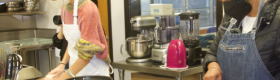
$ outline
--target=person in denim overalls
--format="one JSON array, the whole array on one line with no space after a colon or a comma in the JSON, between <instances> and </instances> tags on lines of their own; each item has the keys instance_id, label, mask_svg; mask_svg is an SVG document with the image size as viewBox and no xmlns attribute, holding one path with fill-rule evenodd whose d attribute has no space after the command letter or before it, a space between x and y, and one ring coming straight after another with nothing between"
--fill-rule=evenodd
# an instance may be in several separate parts
<instances>
[{"instance_id":1,"label":"person in denim overalls","mask_svg":"<svg viewBox=\"0 0 280 80\"><path fill-rule=\"evenodd\" d=\"M252 30L246 33L242 33L238 32L240 30L233 29L233 28L238 20L232 17L230 19L227 27L223 27L223 23L220 27L224 28L226 30L224 35L222 37L218 43L215 58L209 59L209 54L205 57L204 66L204 71L207 71L204 77L203 76L203 80L276 80L280 80L280 78L276 76L272 76L270 72L267 68L260 55L256 44L256 33L261 25L262 24L258 23L265 19L264 17L260 17L259 15L265 3L265 0L249 0L251 5L252 5L252 9L250 13L246 15L251 15L252 17L252 13L257 17L255 21L254 20L252 26ZM242 23L245 21L241 21L241 23L242 24L249 24L247 23ZM235 0L238 2L237 3L241 1L242 0ZM278 74L276 75L279 75L280 71L278 69ZM240 27L241 25L236 25ZM234 34L234 31L238 31L236 32ZM228 0L223 0L226 1L230 1ZM258 5L257 7L254 5ZM267 23L265 24L269 24L271 23Z\"/></svg>"}]
</instances>

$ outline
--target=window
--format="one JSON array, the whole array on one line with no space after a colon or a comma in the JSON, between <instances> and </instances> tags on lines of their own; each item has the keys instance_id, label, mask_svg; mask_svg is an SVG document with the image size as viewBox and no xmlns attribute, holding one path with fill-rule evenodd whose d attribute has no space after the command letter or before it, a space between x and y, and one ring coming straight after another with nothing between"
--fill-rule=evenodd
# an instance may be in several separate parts
<instances>
[{"instance_id":1,"label":"window","mask_svg":"<svg viewBox=\"0 0 280 80\"><path fill-rule=\"evenodd\" d=\"M173 4L173 8L175 9L175 14L179 14L185 11L195 11L200 13L200 27L201 29L205 28L214 27L216 26L216 0L141 0L141 15L150 15L150 11L149 13L150 8L150 4Z\"/></svg>"}]
</instances>

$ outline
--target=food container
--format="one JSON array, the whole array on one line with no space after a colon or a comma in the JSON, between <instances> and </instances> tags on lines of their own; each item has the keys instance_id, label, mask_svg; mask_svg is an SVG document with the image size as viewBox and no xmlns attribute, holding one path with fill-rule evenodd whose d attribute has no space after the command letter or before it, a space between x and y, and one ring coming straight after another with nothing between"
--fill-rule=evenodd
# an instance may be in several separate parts
<instances>
[{"instance_id":1,"label":"food container","mask_svg":"<svg viewBox=\"0 0 280 80\"><path fill-rule=\"evenodd\" d=\"M131 56L129 57L135 58L139 58L137 59L141 58L145 58L149 56L150 56L151 53L152 43L153 45L152 40L140 40L136 37L130 37L126 39L126 43L125 46L127 53ZM121 47L122 49L122 46Z\"/></svg>"}]
</instances>

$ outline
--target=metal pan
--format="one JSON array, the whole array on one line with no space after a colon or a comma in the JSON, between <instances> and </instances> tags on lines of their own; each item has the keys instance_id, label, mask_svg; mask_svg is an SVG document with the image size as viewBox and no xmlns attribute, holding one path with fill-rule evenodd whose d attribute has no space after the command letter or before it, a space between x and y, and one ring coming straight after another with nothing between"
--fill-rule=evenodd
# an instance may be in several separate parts
<instances>
[{"instance_id":1,"label":"metal pan","mask_svg":"<svg viewBox=\"0 0 280 80\"><path fill-rule=\"evenodd\" d=\"M77 77L66 79L67 80L114 80L110 77L106 76L79 76L81 77Z\"/></svg>"},{"instance_id":2,"label":"metal pan","mask_svg":"<svg viewBox=\"0 0 280 80\"><path fill-rule=\"evenodd\" d=\"M7 2L6 5L19 5L21 3L18 1L14 1L10 2Z\"/></svg>"},{"instance_id":3,"label":"metal pan","mask_svg":"<svg viewBox=\"0 0 280 80\"><path fill-rule=\"evenodd\" d=\"M9 8L19 8L21 6L17 5L5 5Z\"/></svg>"}]
</instances>

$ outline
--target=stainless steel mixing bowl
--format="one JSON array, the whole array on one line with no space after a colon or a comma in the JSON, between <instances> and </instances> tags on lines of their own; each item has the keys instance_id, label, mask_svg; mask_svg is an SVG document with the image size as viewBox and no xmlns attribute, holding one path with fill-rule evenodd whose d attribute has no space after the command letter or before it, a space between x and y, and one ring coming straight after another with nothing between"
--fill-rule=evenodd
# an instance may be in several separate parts
<instances>
[{"instance_id":1,"label":"stainless steel mixing bowl","mask_svg":"<svg viewBox=\"0 0 280 80\"><path fill-rule=\"evenodd\" d=\"M152 40L138 40L138 38L136 37L130 37L126 39L126 43L125 46L127 53L131 56L129 57L136 58L144 58L148 57L151 53L152 44Z\"/></svg>"}]
</instances>

